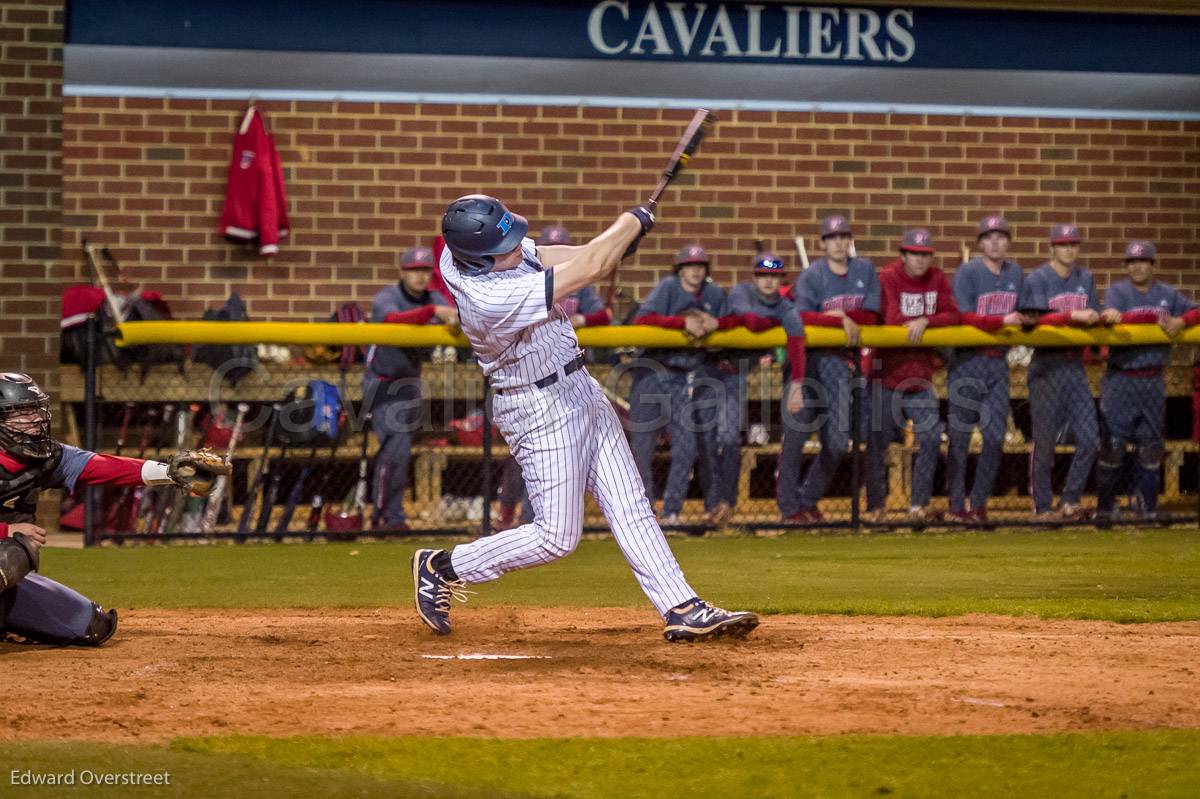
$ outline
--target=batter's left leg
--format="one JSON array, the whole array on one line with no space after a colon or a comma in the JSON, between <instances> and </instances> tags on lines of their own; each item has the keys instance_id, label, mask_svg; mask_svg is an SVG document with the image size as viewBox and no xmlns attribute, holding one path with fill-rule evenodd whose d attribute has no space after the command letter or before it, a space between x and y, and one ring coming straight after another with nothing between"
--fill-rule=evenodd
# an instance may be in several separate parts
<instances>
[{"instance_id":1,"label":"batter's left leg","mask_svg":"<svg viewBox=\"0 0 1200 799\"><path fill-rule=\"evenodd\" d=\"M665 617L668 611L696 597L696 593L687 582L661 530L649 502L645 497L618 417L597 383L589 377L587 382L594 386L593 409L595 443L587 470L587 485L609 522L613 535L642 589L658 611Z\"/></svg>"},{"instance_id":2,"label":"batter's left leg","mask_svg":"<svg viewBox=\"0 0 1200 799\"><path fill-rule=\"evenodd\" d=\"M495 420L520 465L534 513L533 522L453 548L450 562L458 578L470 584L497 579L508 571L545 564L572 553L581 538L588 467L594 446L590 405L579 386L581 380L567 380L551 389L495 397ZM630 469L637 472L630 454Z\"/></svg>"}]
</instances>

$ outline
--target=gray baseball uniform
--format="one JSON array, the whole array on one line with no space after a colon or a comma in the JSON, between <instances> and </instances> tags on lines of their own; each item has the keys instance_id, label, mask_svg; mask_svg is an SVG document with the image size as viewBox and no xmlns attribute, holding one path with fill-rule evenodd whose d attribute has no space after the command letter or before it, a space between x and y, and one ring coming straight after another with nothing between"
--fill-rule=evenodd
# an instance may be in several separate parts
<instances>
[{"instance_id":1,"label":"gray baseball uniform","mask_svg":"<svg viewBox=\"0 0 1200 799\"><path fill-rule=\"evenodd\" d=\"M966 471L972 430L978 426L983 440L970 495L970 506L973 511L985 510L1001 462L1010 408L1010 383L1006 347L957 348L949 365L947 384L949 441L947 469L947 488L950 512L961 513L966 509ZM1023 271L1017 262L1007 259L1002 262L998 273L993 273L982 258L976 257L960 266L954 276L953 285L956 302L966 324L997 329L1005 316L1016 310L1023 283Z\"/></svg>"},{"instance_id":2,"label":"gray baseball uniform","mask_svg":"<svg viewBox=\"0 0 1200 799\"><path fill-rule=\"evenodd\" d=\"M1057 441L1064 428L1071 428L1076 448L1061 495L1062 503L1078 505L1098 450L1099 434L1095 404L1082 363L1082 349L1072 347L1036 348L1033 353L1027 379L1032 420L1033 448L1031 455L1031 480L1036 513L1051 511L1053 499L1051 474ZM1047 262L1031 273L1024 282L1019 307L1052 313L1062 320L1072 311L1089 309L1101 311L1092 274L1086 269L1076 265L1064 279Z\"/></svg>"},{"instance_id":3,"label":"gray baseball uniform","mask_svg":"<svg viewBox=\"0 0 1200 799\"><path fill-rule=\"evenodd\" d=\"M652 467L653 453L663 426L667 424L671 439L671 462L663 497L664 517L680 513L694 464L704 472L700 482L707 487L704 506L711 511L719 501L716 476L716 421L718 381L713 379L709 367L713 359L706 350L695 348L649 349L642 356L650 364L638 371L631 389L630 412L631 445L640 475L649 495L653 496ZM706 280L696 294L685 291L676 275L663 279L640 306L635 323L679 327L678 318L687 311L699 310L720 318L726 314L727 296L722 288Z\"/></svg>"},{"instance_id":4,"label":"gray baseball uniform","mask_svg":"<svg viewBox=\"0 0 1200 799\"><path fill-rule=\"evenodd\" d=\"M1153 515L1156 511L1164 440L1166 399L1164 369L1170 357L1170 346L1112 347L1109 352L1108 365L1101 387L1101 410L1104 432L1096 473L1099 510L1106 512L1114 511L1116 483L1128 443L1137 446L1137 464L1134 482L1137 499L1144 514ZM1127 314L1145 314L1147 321L1189 315L1197 306L1176 289L1156 280L1144 291L1137 289L1128 279L1109 286L1105 299L1106 307Z\"/></svg>"},{"instance_id":5,"label":"gray baseball uniform","mask_svg":"<svg viewBox=\"0 0 1200 799\"><path fill-rule=\"evenodd\" d=\"M845 349L810 349L807 355L803 410L794 416L783 413L784 426L779 463L777 499L781 514L786 518L799 511L815 508L847 453L851 439L851 359ZM798 276L791 295L798 315L834 311L880 313L880 286L874 264L867 258L850 258L846 275L834 275L825 258L819 258ZM797 490L805 442L815 429L819 435L822 449Z\"/></svg>"}]
</instances>

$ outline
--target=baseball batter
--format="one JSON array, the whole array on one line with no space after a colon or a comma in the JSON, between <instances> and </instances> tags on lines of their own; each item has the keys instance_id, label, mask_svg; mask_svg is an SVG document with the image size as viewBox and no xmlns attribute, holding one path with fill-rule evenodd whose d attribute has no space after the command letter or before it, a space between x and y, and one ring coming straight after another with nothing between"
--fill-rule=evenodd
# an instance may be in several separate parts
<instances>
[{"instance_id":1,"label":"baseball batter","mask_svg":"<svg viewBox=\"0 0 1200 799\"><path fill-rule=\"evenodd\" d=\"M949 443L947 465L947 491L949 499L949 518L956 522L979 523L987 521L986 507L1001 462L1010 408L1009 367L1007 361L1007 347L957 348L949 365L947 383ZM954 296L964 323L992 333L1007 325L1032 325L1036 320L1016 311L1024 275L1019 264L1007 256L1011 235L1009 224L1002 216L990 215L982 219L977 230L977 242L982 254L961 265L955 273L953 283ZM966 508L966 471L972 431L978 426L983 441L970 494L970 508Z\"/></svg>"},{"instance_id":2,"label":"baseball batter","mask_svg":"<svg viewBox=\"0 0 1200 799\"><path fill-rule=\"evenodd\" d=\"M494 419L521 467L535 515L531 523L446 550L420 549L413 556L414 599L421 620L439 634L450 633L449 605L452 598L465 602L467 585L491 581L510 571L548 563L572 552L581 538L585 491L591 491L610 524L614 536L644 592L665 620L664 637L669 641L701 640L719 636L744 637L759 624L754 613L725 611L700 599L688 584L654 516L617 415L597 382L588 373L571 322L557 302L610 273L652 227L655 217L646 207L634 207L585 246L538 248L525 237L529 223L492 197L470 194L450 204L441 222L446 245L440 269L456 302L461 326L494 392Z\"/></svg>"},{"instance_id":3,"label":"baseball batter","mask_svg":"<svg viewBox=\"0 0 1200 799\"><path fill-rule=\"evenodd\" d=\"M506 530L516 526L514 519L518 506L522 509L519 523L529 523L533 518L519 466L512 457L505 460L499 493L500 507L499 518L495 526L497 530ZM607 325L611 323L611 313L593 286L588 285L563 300L560 304L574 328ZM541 247L574 244L570 232L560 224L544 228L536 241L536 246Z\"/></svg>"},{"instance_id":4,"label":"baseball batter","mask_svg":"<svg viewBox=\"0 0 1200 799\"><path fill-rule=\"evenodd\" d=\"M1170 346L1112 347L1109 354L1107 370L1101 386L1101 410L1105 428L1097 468L1098 511L1102 517L1113 515L1116 483L1128 443L1136 444L1137 456L1134 485L1139 511L1143 518L1152 519L1156 515L1165 421L1165 393L1164 370L1170 355ZM1175 337L1186 327L1200 323L1200 309L1176 289L1155 279L1152 274L1156 259L1156 249L1150 241L1131 241L1125 249L1125 262L1130 278L1110 285L1105 298L1106 311L1118 312L1122 323L1159 324L1168 336Z\"/></svg>"},{"instance_id":5,"label":"baseball batter","mask_svg":"<svg viewBox=\"0 0 1200 799\"><path fill-rule=\"evenodd\" d=\"M849 256L853 230L845 216L831 216L822 221L821 234L826 256L813 261L796 279L791 295L798 315L806 326L843 327L851 350L819 349L808 352L803 380L798 379L791 336L788 343L793 377L786 388L784 425L777 482L777 501L783 520L812 524L824 521L816 505L848 452L851 436L851 357L858 357L859 325L876 323L880 307L880 287L875 267L869 259ZM814 429L818 431L822 449L797 490L804 445Z\"/></svg>"},{"instance_id":6,"label":"baseball batter","mask_svg":"<svg viewBox=\"0 0 1200 799\"><path fill-rule=\"evenodd\" d=\"M1067 521L1083 519L1086 515L1079 502L1098 451L1099 431L1095 405L1083 366L1083 349L1069 347L1034 349L1027 375L1033 439L1031 458L1031 479L1036 518L1049 521ZM1040 313L1038 324L1092 326L1102 322L1111 323L1119 319L1119 311L1105 311L1103 317L1091 272L1076 263L1080 241L1078 228L1071 223L1051 228L1052 260L1033 271L1023 283L1020 310ZM1059 433L1068 426L1073 434L1075 450L1062 492L1060 508L1054 510L1051 474Z\"/></svg>"}]
</instances>

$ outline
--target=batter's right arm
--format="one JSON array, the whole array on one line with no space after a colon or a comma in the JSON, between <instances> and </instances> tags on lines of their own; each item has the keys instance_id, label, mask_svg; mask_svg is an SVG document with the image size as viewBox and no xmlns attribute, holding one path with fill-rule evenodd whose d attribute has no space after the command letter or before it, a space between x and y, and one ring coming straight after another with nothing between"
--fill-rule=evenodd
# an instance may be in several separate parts
<instances>
[{"instance_id":1,"label":"batter's right arm","mask_svg":"<svg viewBox=\"0 0 1200 799\"><path fill-rule=\"evenodd\" d=\"M645 218L640 218L637 214L638 208L633 211L622 213L610 227L587 244L578 248L579 252L568 260L554 267L553 281L554 293L553 300L557 302L588 285L608 275L619 263L622 257L634 240L648 231L653 224L653 217L644 209L640 209Z\"/></svg>"},{"instance_id":2,"label":"batter's right arm","mask_svg":"<svg viewBox=\"0 0 1200 799\"><path fill-rule=\"evenodd\" d=\"M555 267L565 263L578 255L586 248L582 245L546 245L537 247L538 258L545 267Z\"/></svg>"}]
</instances>

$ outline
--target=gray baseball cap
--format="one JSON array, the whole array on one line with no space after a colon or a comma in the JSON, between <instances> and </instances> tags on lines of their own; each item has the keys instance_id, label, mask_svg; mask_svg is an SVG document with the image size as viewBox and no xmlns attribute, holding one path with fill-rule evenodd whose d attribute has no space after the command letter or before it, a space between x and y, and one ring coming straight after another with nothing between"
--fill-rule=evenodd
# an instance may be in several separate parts
<instances>
[{"instance_id":1,"label":"gray baseball cap","mask_svg":"<svg viewBox=\"0 0 1200 799\"><path fill-rule=\"evenodd\" d=\"M1155 244L1145 240L1135 240L1130 242L1126 245L1124 258L1126 261L1133 260L1142 260L1157 261Z\"/></svg>"},{"instance_id":2,"label":"gray baseball cap","mask_svg":"<svg viewBox=\"0 0 1200 799\"><path fill-rule=\"evenodd\" d=\"M835 235L853 235L849 221L843 215L832 215L825 218L821 223L820 236L823 239Z\"/></svg>"},{"instance_id":3,"label":"gray baseball cap","mask_svg":"<svg viewBox=\"0 0 1200 799\"><path fill-rule=\"evenodd\" d=\"M1003 216L997 215L989 215L980 220L977 230L977 240L990 233L995 232L1000 232L1011 238L1011 230L1008 222Z\"/></svg>"}]
</instances>

